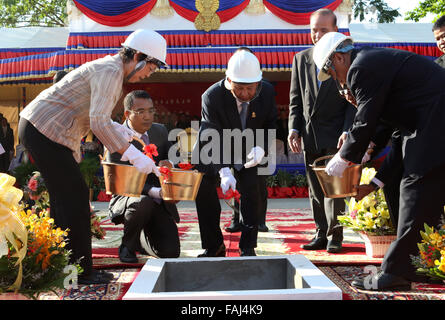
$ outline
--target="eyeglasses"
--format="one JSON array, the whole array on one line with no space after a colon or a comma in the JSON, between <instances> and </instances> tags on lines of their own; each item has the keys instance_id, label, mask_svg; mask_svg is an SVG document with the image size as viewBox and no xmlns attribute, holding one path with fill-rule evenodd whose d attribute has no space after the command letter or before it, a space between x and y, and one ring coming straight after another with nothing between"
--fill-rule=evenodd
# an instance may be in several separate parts
<instances>
[{"instance_id":1,"label":"eyeglasses","mask_svg":"<svg viewBox=\"0 0 445 320\"><path fill-rule=\"evenodd\" d=\"M332 56L328 58L325 64L322 68L321 71L326 74L329 75L329 70L331 67L334 68L332 64L332 60L331 58Z\"/></svg>"},{"instance_id":2,"label":"eyeglasses","mask_svg":"<svg viewBox=\"0 0 445 320\"><path fill-rule=\"evenodd\" d=\"M149 108L151 109L137 110L129 110L133 113L139 116L143 115L147 115L148 116L154 113L155 113L155 108Z\"/></svg>"}]
</instances>

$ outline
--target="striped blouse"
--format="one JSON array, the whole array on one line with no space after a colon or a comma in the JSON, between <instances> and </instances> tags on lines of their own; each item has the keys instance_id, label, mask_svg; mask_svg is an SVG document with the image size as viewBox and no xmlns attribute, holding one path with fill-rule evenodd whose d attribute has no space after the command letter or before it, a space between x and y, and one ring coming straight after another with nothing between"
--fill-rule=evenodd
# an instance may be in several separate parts
<instances>
[{"instance_id":1,"label":"striped blouse","mask_svg":"<svg viewBox=\"0 0 445 320\"><path fill-rule=\"evenodd\" d=\"M72 150L77 163L81 161L80 142L83 137L87 135L90 128L94 134L106 147L111 152L115 152L128 146L128 142L112 126L111 113L122 94L123 76L123 62L119 55L105 57L89 62L70 72L58 82L40 93L34 100L27 105L20 115L34 125L38 131L53 141L65 146Z\"/></svg>"}]
</instances>

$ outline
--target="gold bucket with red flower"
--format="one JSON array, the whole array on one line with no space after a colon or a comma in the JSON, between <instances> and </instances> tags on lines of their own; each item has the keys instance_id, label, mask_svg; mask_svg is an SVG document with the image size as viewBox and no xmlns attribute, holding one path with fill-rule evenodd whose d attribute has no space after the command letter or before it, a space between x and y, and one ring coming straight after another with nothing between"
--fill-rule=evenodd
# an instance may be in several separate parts
<instances>
[{"instance_id":1,"label":"gold bucket with red flower","mask_svg":"<svg viewBox=\"0 0 445 320\"><path fill-rule=\"evenodd\" d=\"M114 194L132 197L140 197L148 175L137 170L134 166L126 164L118 163L111 158L111 154L106 149L101 163L103 167L104 179L106 194L110 195ZM143 141L133 136L133 139L140 143L144 148L145 146Z\"/></svg>"},{"instance_id":2,"label":"gold bucket with red flower","mask_svg":"<svg viewBox=\"0 0 445 320\"><path fill-rule=\"evenodd\" d=\"M197 194L200 186L203 175L203 173L193 170L182 169L162 167L160 169L161 175L159 178L161 186L162 192L162 198L165 200L171 201L191 200L191 201L195 200Z\"/></svg>"}]
</instances>

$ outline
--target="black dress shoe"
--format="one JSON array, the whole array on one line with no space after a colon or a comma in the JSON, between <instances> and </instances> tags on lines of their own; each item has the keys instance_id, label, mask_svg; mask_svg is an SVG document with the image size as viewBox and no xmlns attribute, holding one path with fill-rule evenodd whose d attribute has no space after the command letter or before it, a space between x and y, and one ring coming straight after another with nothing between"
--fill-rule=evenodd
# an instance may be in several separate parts
<instances>
[{"instance_id":1,"label":"black dress shoe","mask_svg":"<svg viewBox=\"0 0 445 320\"><path fill-rule=\"evenodd\" d=\"M267 226L265 225L267 224L262 223L264 224L259 224L258 227L258 231L261 232L268 232L269 230Z\"/></svg>"},{"instance_id":2,"label":"black dress shoe","mask_svg":"<svg viewBox=\"0 0 445 320\"><path fill-rule=\"evenodd\" d=\"M256 254L254 248L247 248L241 249L240 247L239 252L240 250L240 256L256 256Z\"/></svg>"},{"instance_id":3,"label":"black dress shoe","mask_svg":"<svg viewBox=\"0 0 445 320\"><path fill-rule=\"evenodd\" d=\"M236 223L232 221L231 225L225 228L225 231L230 233L239 232L241 231L241 224L238 222L236 222Z\"/></svg>"},{"instance_id":4,"label":"black dress shoe","mask_svg":"<svg viewBox=\"0 0 445 320\"><path fill-rule=\"evenodd\" d=\"M95 270L93 269L91 273L87 275L83 274L81 274L78 278L78 284L86 285L95 284L106 284L110 282L114 277L112 273L106 272L102 270Z\"/></svg>"},{"instance_id":5,"label":"black dress shoe","mask_svg":"<svg viewBox=\"0 0 445 320\"><path fill-rule=\"evenodd\" d=\"M340 253L342 250L342 241L336 240L329 240L327 246L327 252L330 253Z\"/></svg>"},{"instance_id":6,"label":"black dress shoe","mask_svg":"<svg viewBox=\"0 0 445 320\"><path fill-rule=\"evenodd\" d=\"M302 249L307 250L317 250L326 249L327 243L327 238L315 237L307 244L301 246Z\"/></svg>"},{"instance_id":7,"label":"black dress shoe","mask_svg":"<svg viewBox=\"0 0 445 320\"><path fill-rule=\"evenodd\" d=\"M224 244L222 244L216 249L205 249L204 253L203 253L197 256L199 257L225 257L226 252L226 248Z\"/></svg>"},{"instance_id":8,"label":"black dress shoe","mask_svg":"<svg viewBox=\"0 0 445 320\"><path fill-rule=\"evenodd\" d=\"M401 277L382 272L380 272L370 278L358 279L354 280L351 284L355 287L364 290L380 291L389 290L411 290L411 282Z\"/></svg>"},{"instance_id":9,"label":"black dress shoe","mask_svg":"<svg viewBox=\"0 0 445 320\"><path fill-rule=\"evenodd\" d=\"M121 245L119 248L119 258L121 262L128 263L138 263L138 260L136 254L128 249L125 245L121 244Z\"/></svg>"}]
</instances>

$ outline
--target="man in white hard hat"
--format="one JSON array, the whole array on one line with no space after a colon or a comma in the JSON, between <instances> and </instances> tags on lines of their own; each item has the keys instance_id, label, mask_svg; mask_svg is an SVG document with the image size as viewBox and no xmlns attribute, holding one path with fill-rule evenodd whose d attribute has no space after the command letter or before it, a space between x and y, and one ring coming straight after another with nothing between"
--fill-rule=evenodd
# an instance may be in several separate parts
<instances>
[{"instance_id":1,"label":"man in white hard hat","mask_svg":"<svg viewBox=\"0 0 445 320\"><path fill-rule=\"evenodd\" d=\"M420 232L425 224L435 227L439 222L445 202L443 191L445 187L445 136L442 131L445 124L445 93L442 86L445 81L445 70L429 59L406 51L383 48L368 48L354 49L352 39L338 33L328 33L314 48L314 59L320 70L318 77L322 82L331 77L336 80L342 93L348 92L355 100L358 110L352 127L345 142L339 151L326 166L326 171L329 175L341 176L349 163L360 163L380 121L384 121L401 132L403 165L403 175L400 186L400 198L397 237L388 250L382 264L382 272L372 277L372 281L356 280L352 283L356 287L374 290L409 289L411 281L420 281L410 260L410 255L418 255L417 243L421 241Z\"/></svg>"},{"instance_id":2,"label":"man in white hard hat","mask_svg":"<svg viewBox=\"0 0 445 320\"><path fill-rule=\"evenodd\" d=\"M337 216L342 214L345 208L345 200L340 198L334 199L325 197L317 177L311 166L317 158L336 153L341 142L352 123L355 113L355 108L339 95L334 80L323 82L317 81L317 69L312 57L313 47L295 54L292 68L290 92L289 117L289 129L288 142L292 152L303 152L307 178L308 182L310 203L316 228L315 235L311 241L300 247L305 250L326 250L330 253L338 253L342 250L343 232L342 226L338 223ZM337 31L336 16L330 9L323 8L312 13L310 21L312 42L316 44L327 32Z\"/></svg>"},{"instance_id":3,"label":"man in white hard hat","mask_svg":"<svg viewBox=\"0 0 445 320\"><path fill-rule=\"evenodd\" d=\"M242 219L239 246L241 256L254 256L257 243L260 184L258 177L257 167L261 163L267 149L267 129L276 129L277 111L275 100L275 92L271 84L262 80L262 73L259 62L255 55L247 50L237 50L229 60L226 74L226 78L212 85L202 96L202 115L200 131L200 138L205 126L215 129L220 133L221 150L219 159L206 167L206 171L196 198L196 203L202 246L205 251L198 257L208 257L225 256L226 251L220 226L220 220L221 208L217 193L218 182L218 174L220 179L220 186L224 195L230 190L237 190L241 195L241 203L240 208ZM249 142L244 142L240 149L233 145L233 139L225 146L223 142L225 129L233 130L234 139L239 139L251 129L255 141L250 141L254 147L248 147ZM257 129L265 129L264 141L257 140L255 134ZM231 167L235 171L232 176ZM225 158L230 155L230 159Z\"/></svg>"},{"instance_id":4,"label":"man in white hard hat","mask_svg":"<svg viewBox=\"0 0 445 320\"><path fill-rule=\"evenodd\" d=\"M154 162L129 143L134 133L124 126L111 120L112 111L122 94L122 87L125 82L137 82L151 75L158 68L166 65L166 41L161 35L151 30L140 29L130 34L122 45L122 49L116 55L108 56L86 63L69 73L59 81L40 93L20 114L19 131L20 139L31 155L43 177L50 195L50 214L57 226L63 229L69 228L68 245L72 252L70 262L79 262L84 271L79 277L79 284L107 283L111 280L112 274L93 270L92 265L89 195L88 188L82 176L78 164L81 160L80 141L91 130L110 152L120 152L123 161L130 161L140 172L160 174Z\"/></svg>"}]
</instances>

